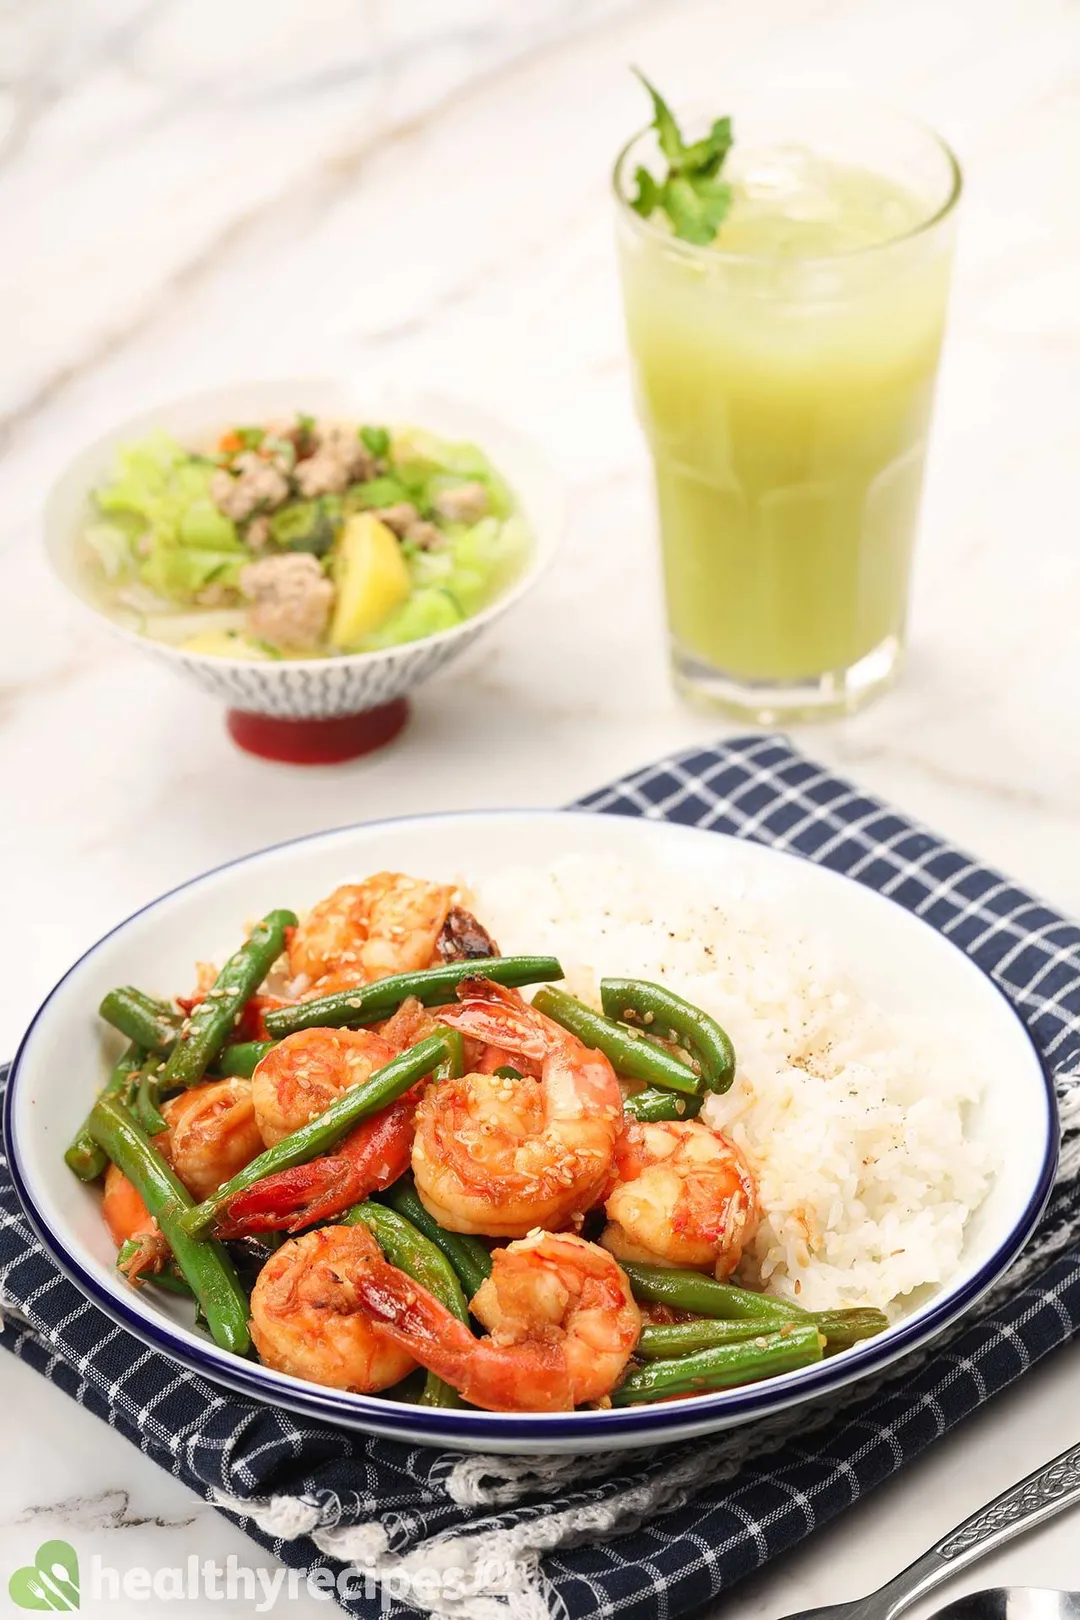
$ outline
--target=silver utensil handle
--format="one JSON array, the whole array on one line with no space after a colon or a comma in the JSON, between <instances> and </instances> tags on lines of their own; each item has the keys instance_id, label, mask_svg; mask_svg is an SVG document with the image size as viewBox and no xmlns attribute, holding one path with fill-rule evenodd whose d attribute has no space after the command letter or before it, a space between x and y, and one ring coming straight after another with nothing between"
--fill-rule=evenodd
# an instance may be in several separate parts
<instances>
[{"instance_id":1,"label":"silver utensil handle","mask_svg":"<svg viewBox=\"0 0 1080 1620\"><path fill-rule=\"evenodd\" d=\"M1078 1444L973 1515L939 1543L935 1550L941 1558L955 1565L980 1557L1024 1531L1033 1527L1080 1500L1080 1448Z\"/></svg>"},{"instance_id":2,"label":"silver utensil handle","mask_svg":"<svg viewBox=\"0 0 1080 1620\"><path fill-rule=\"evenodd\" d=\"M982 1558L1010 1540L1080 1502L1080 1446L1075 1446L995 1499L950 1532L938 1544L881 1590L881 1614L890 1620L926 1592L962 1568Z\"/></svg>"}]
</instances>

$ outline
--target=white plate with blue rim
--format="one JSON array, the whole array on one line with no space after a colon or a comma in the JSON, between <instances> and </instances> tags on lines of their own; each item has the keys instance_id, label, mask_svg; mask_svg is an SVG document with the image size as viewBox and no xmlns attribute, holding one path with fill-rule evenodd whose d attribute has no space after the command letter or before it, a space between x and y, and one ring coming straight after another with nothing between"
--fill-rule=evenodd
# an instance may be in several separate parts
<instances>
[{"instance_id":1,"label":"white plate with blue rim","mask_svg":"<svg viewBox=\"0 0 1080 1620\"><path fill-rule=\"evenodd\" d=\"M947 939L885 897L820 866L729 836L633 818L558 811L496 811L408 817L317 834L253 854L195 878L146 906L106 935L71 967L39 1008L20 1046L9 1079L4 1122L16 1188L43 1243L67 1276L106 1314L161 1354L243 1395L335 1424L409 1442L484 1452L569 1452L665 1444L711 1433L820 1398L885 1369L955 1323L999 1280L1029 1240L1049 1196L1057 1164L1058 1124L1053 1090L1024 1026L990 980ZM79 1182L62 1157L117 1051L95 1013L106 990L130 981L162 994L189 985L195 960L215 958L249 918L283 905L300 911L344 880L387 867L454 881L463 873L475 882L524 860L544 866L571 855L627 861L661 887L667 872L719 901L734 888L766 900L779 925L825 930L856 985L887 1012L947 1019L963 1044L964 1063L984 1079L984 1091L966 1123L972 1139L986 1146L996 1167L987 1197L966 1223L959 1265L938 1288L923 1289L886 1332L828 1360L760 1383L657 1404L557 1414L510 1414L425 1407L311 1384L218 1349L194 1323L191 1306L149 1287L135 1292L115 1270L115 1252L100 1216L100 1188Z\"/></svg>"}]
</instances>

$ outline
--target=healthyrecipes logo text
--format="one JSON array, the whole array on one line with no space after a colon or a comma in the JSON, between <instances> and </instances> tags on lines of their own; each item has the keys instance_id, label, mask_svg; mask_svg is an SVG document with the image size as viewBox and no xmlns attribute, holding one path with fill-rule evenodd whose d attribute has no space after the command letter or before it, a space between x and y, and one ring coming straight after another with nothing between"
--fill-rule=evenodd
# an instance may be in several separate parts
<instances>
[{"instance_id":1,"label":"healthyrecipes logo text","mask_svg":"<svg viewBox=\"0 0 1080 1620\"><path fill-rule=\"evenodd\" d=\"M222 1564L190 1553L182 1565L158 1567L132 1566L122 1571L93 1554L84 1566L84 1578L80 1592L80 1564L75 1549L65 1541L51 1540L39 1546L33 1563L16 1570L7 1585L10 1597L20 1610L72 1611L84 1604L89 1614L107 1614L123 1597L135 1603L246 1601L257 1615L269 1613L281 1598L294 1601L303 1595L330 1600L376 1603L385 1614L396 1604L438 1595L459 1600L478 1588L489 1591L511 1587L518 1571L513 1561L488 1561L468 1571L454 1567L384 1572L380 1579L352 1565L337 1573L323 1566L307 1570L245 1567L233 1554Z\"/></svg>"},{"instance_id":2,"label":"healthyrecipes logo text","mask_svg":"<svg viewBox=\"0 0 1080 1620\"><path fill-rule=\"evenodd\" d=\"M38 1548L33 1563L14 1571L7 1588L12 1601L22 1610L77 1611L84 1600L90 1612L104 1612L123 1597L136 1602L234 1601L241 1599L253 1603L254 1613L267 1613L282 1598L296 1599L302 1594L329 1599L337 1597L383 1597L388 1608L390 1599L354 1568L336 1576L330 1569L297 1570L253 1568L242 1565L232 1554L223 1565L191 1553L182 1566L164 1566L153 1570L139 1565L121 1571L92 1554L87 1566L85 1586L81 1591L79 1561L74 1548L65 1541L51 1539Z\"/></svg>"}]
</instances>

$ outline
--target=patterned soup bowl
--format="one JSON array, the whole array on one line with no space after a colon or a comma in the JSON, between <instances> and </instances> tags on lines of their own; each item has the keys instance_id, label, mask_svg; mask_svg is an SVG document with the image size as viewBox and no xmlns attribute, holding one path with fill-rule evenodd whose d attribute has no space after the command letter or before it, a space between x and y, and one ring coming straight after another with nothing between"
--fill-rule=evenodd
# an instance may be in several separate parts
<instances>
[{"instance_id":1,"label":"patterned soup bowl","mask_svg":"<svg viewBox=\"0 0 1080 1620\"><path fill-rule=\"evenodd\" d=\"M45 507L44 536L47 558L60 581L113 632L228 704L233 739L255 752L297 763L327 763L364 752L392 739L408 717L406 695L455 660L528 591L555 554L565 519L561 484L539 449L485 410L450 397L402 386L349 380L295 378L224 388L194 395L124 421L76 456L53 487ZM478 443L510 484L532 537L531 554L520 576L484 609L459 624L416 641L382 650L328 657L254 661L200 653L148 637L108 616L96 597L90 567L78 540L91 513L92 491L105 479L118 447L160 428L187 445L212 442L229 424L293 416L300 409L320 416L417 425L447 439Z\"/></svg>"}]
</instances>

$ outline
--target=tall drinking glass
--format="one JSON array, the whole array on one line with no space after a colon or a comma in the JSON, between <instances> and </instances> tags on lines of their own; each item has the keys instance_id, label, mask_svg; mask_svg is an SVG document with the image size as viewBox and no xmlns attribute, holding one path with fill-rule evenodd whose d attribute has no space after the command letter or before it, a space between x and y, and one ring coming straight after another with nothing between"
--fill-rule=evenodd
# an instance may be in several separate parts
<instances>
[{"instance_id":1,"label":"tall drinking glass","mask_svg":"<svg viewBox=\"0 0 1080 1620\"><path fill-rule=\"evenodd\" d=\"M891 682L901 660L928 429L947 302L960 174L954 155L933 132L899 115L837 94L785 92L717 103L712 113L732 115L734 143L723 172L735 199L713 245L702 247L677 239L662 212L643 218L629 206L638 165L664 173L652 130L635 137L620 156L615 170L620 268L638 408L654 459L673 671L685 694L761 721L849 712ZM703 133L690 119L687 138Z\"/></svg>"}]
</instances>

